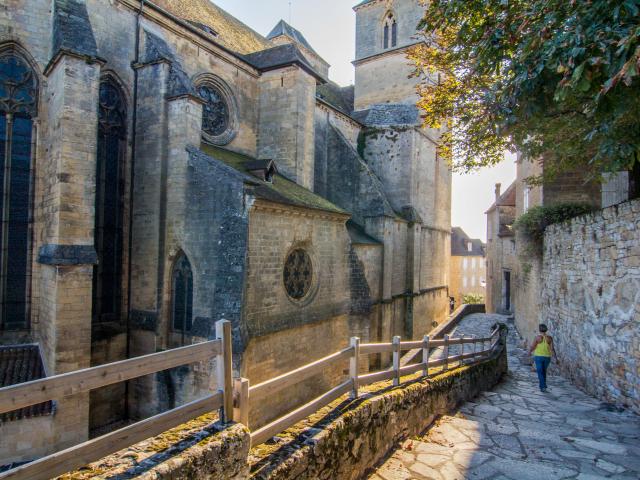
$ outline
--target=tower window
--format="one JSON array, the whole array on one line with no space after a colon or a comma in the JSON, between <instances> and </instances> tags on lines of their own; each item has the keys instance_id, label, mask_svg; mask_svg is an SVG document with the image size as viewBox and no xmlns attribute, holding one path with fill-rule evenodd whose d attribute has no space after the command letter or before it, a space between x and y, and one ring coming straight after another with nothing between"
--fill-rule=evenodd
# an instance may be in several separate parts
<instances>
[{"instance_id":1,"label":"tower window","mask_svg":"<svg viewBox=\"0 0 640 480\"><path fill-rule=\"evenodd\" d=\"M29 64L11 50L0 55L0 252L0 330L19 330L28 328L28 303L31 274L30 262L32 207L31 197L32 183L31 165L32 161L33 119L36 115L37 107L37 79Z\"/></svg>"},{"instance_id":2,"label":"tower window","mask_svg":"<svg viewBox=\"0 0 640 480\"><path fill-rule=\"evenodd\" d=\"M389 13L385 19L383 29L383 45L384 49L397 46L397 36L398 32L397 23L393 14Z\"/></svg>"}]
</instances>

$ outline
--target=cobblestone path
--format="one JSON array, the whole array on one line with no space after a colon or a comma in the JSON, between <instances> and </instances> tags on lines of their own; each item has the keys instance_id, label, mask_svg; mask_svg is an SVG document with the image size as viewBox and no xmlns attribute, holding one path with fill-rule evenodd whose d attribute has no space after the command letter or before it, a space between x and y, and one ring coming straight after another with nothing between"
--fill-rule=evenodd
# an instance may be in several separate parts
<instances>
[{"instance_id":1,"label":"cobblestone path","mask_svg":"<svg viewBox=\"0 0 640 480\"><path fill-rule=\"evenodd\" d=\"M390 458L370 476L371 480L433 479L438 480L486 479L497 480L541 480L568 479L591 480L608 478L636 480L640 478L640 417L629 412L619 412L581 392L563 378L552 374L549 380L549 391L544 394L538 391L536 375L525 362L525 352L519 348L520 340L511 325L508 346L510 373L492 391L483 393L472 402L468 402L450 416L443 416L419 439L407 439ZM451 336L457 337L464 334L486 335L496 321L505 318L493 315L473 315L466 318Z\"/></svg>"}]
</instances>

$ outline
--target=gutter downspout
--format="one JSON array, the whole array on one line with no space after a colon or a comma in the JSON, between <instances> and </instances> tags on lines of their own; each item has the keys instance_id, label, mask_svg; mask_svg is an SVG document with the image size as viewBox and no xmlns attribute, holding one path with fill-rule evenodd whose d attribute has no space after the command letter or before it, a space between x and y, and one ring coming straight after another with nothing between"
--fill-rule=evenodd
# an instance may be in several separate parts
<instances>
[{"instance_id":1,"label":"gutter downspout","mask_svg":"<svg viewBox=\"0 0 640 480\"><path fill-rule=\"evenodd\" d=\"M136 16L136 21L135 58L132 65L134 72L133 105L132 120L131 158L130 169L129 215L128 253L127 306L126 335L126 359L130 358L131 354L131 326L132 304L131 298L132 294L132 262L133 240L133 222L135 174L137 129L137 112L138 90L138 69L134 67L140 62L140 46L141 18L145 4L145 0L140 0L140 7ZM130 381L125 382L125 418L130 419L129 389Z\"/></svg>"}]
</instances>

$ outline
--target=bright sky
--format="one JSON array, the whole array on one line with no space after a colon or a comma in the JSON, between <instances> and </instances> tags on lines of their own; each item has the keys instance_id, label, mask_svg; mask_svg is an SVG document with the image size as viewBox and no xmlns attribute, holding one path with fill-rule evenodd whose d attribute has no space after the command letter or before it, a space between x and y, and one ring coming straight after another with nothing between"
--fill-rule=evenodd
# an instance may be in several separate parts
<instances>
[{"instance_id":1,"label":"bright sky","mask_svg":"<svg viewBox=\"0 0 640 480\"><path fill-rule=\"evenodd\" d=\"M278 22L283 19L302 32L314 49L327 61L331 64L330 78L343 86L354 83L354 70L351 63L355 55L355 14L351 8L360 0L213 0L216 4L263 35L267 35ZM497 167L471 175L455 175L453 182L452 224L463 228L470 237L486 240L486 219L484 213L494 201L494 193L495 183L502 183L504 191L516 177L514 160L510 158Z\"/></svg>"}]
</instances>

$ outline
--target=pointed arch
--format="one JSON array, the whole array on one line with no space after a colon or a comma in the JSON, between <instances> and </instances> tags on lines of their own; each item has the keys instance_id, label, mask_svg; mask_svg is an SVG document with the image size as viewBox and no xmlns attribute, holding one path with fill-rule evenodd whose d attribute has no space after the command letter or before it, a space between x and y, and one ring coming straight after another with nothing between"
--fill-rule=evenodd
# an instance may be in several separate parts
<instances>
[{"instance_id":1,"label":"pointed arch","mask_svg":"<svg viewBox=\"0 0 640 480\"><path fill-rule=\"evenodd\" d=\"M385 49L392 48L397 46L398 31L398 27L396 17L392 10L385 13L383 20L383 48Z\"/></svg>"},{"instance_id":2,"label":"pointed arch","mask_svg":"<svg viewBox=\"0 0 640 480\"><path fill-rule=\"evenodd\" d=\"M29 328L29 306L31 285L33 182L33 120L37 117L39 88L38 75L27 56L23 55L20 47L12 42L0 46L0 330L23 330Z\"/></svg>"},{"instance_id":3,"label":"pointed arch","mask_svg":"<svg viewBox=\"0 0 640 480\"><path fill-rule=\"evenodd\" d=\"M193 322L193 273L190 261L184 252L180 251L175 260L172 270L171 323L171 328L174 332L182 334L183 345L185 336L191 333Z\"/></svg>"},{"instance_id":4,"label":"pointed arch","mask_svg":"<svg viewBox=\"0 0 640 480\"><path fill-rule=\"evenodd\" d=\"M95 246L98 257L98 264L94 267L93 286L93 323L119 322L122 308L122 293L124 210L124 173L127 131L127 107L125 95L117 80L110 74L102 77L99 89L98 126L96 176L95 219Z\"/></svg>"}]
</instances>

